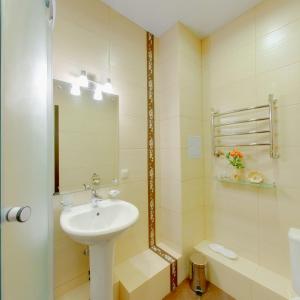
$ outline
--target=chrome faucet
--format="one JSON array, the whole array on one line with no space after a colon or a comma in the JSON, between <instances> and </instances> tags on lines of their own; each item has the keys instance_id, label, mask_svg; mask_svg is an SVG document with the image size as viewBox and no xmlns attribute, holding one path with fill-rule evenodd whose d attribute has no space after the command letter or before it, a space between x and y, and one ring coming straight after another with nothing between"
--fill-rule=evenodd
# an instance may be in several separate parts
<instances>
[{"instance_id":1,"label":"chrome faucet","mask_svg":"<svg viewBox=\"0 0 300 300\"><path fill-rule=\"evenodd\" d=\"M83 184L85 191L86 191L90 190L93 198L97 198L101 200L102 199L101 195L98 194L97 191L94 186L92 186L88 184Z\"/></svg>"},{"instance_id":2,"label":"chrome faucet","mask_svg":"<svg viewBox=\"0 0 300 300\"><path fill-rule=\"evenodd\" d=\"M97 193L96 187L100 185L100 177L95 172L92 176L91 180L91 184L84 184L84 187L86 191L89 190L91 191L91 196L92 194L91 200L93 207L95 207L97 206L99 201L103 200L102 196Z\"/></svg>"}]
</instances>

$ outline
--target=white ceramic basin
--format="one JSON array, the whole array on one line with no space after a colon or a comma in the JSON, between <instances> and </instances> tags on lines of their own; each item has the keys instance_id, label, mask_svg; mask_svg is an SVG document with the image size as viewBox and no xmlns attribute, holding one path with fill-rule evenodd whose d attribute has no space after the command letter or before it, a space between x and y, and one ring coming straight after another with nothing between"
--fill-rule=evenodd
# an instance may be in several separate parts
<instances>
[{"instance_id":1,"label":"white ceramic basin","mask_svg":"<svg viewBox=\"0 0 300 300\"><path fill-rule=\"evenodd\" d=\"M131 226L137 221L139 214L138 209L133 205L125 201L119 200L103 200L98 202L97 207L93 207L91 204L87 204L70 208L70 209L63 211L60 218L61 227L72 239L80 243L90 245L96 244L104 240L112 239Z\"/></svg>"},{"instance_id":2,"label":"white ceramic basin","mask_svg":"<svg viewBox=\"0 0 300 300\"><path fill-rule=\"evenodd\" d=\"M95 208L91 203L66 209L62 213L60 219L60 223L63 230L74 240L83 244L89 245L90 255L90 274L91 278L90 283L90 300L113 300L112 283L112 276L114 245L115 239L119 234L127 229L137 221L139 214L138 209L133 205L125 201L119 200L101 200Z\"/></svg>"}]
</instances>

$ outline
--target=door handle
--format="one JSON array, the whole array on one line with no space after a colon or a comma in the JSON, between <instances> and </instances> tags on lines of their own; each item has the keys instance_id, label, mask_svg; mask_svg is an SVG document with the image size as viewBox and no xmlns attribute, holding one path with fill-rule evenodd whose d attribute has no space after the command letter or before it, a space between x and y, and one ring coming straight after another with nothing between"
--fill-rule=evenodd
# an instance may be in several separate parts
<instances>
[{"instance_id":1,"label":"door handle","mask_svg":"<svg viewBox=\"0 0 300 300\"><path fill-rule=\"evenodd\" d=\"M7 209L5 215L5 220L8 222L18 222L23 223L29 220L31 215L31 208L29 206L25 206L21 207L15 207Z\"/></svg>"}]
</instances>

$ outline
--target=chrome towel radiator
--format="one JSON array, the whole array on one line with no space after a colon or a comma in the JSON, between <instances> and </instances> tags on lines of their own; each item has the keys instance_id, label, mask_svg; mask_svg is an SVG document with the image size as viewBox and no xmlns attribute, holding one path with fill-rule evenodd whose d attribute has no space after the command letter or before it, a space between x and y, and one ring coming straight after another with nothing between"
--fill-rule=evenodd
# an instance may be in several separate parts
<instances>
[{"instance_id":1,"label":"chrome towel radiator","mask_svg":"<svg viewBox=\"0 0 300 300\"><path fill-rule=\"evenodd\" d=\"M274 95L269 95L269 104L250 107L232 110L223 112L219 112L213 111L211 115L212 144L213 154L217 156L218 152L218 148L250 147L255 146L269 146L270 158L279 158L276 140L275 123L275 119L274 117L276 105L277 100L272 96ZM250 123L255 122L266 122L268 126L266 129L261 130L235 131L228 133L216 133L216 129L221 128L228 126L237 125ZM263 142L239 143L223 143L219 141L223 139L221 138L229 137L251 135L255 136L261 134L268 136L268 140ZM261 109L266 109L267 112L266 115L258 117L237 120L226 122L221 122L223 117L230 117L242 112L249 112Z\"/></svg>"}]
</instances>

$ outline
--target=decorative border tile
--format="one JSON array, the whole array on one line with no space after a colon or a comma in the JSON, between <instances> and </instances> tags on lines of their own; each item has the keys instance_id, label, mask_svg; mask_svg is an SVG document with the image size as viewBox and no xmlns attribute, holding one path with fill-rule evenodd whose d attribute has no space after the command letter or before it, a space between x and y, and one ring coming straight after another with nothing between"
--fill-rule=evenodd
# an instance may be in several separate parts
<instances>
[{"instance_id":1,"label":"decorative border tile","mask_svg":"<svg viewBox=\"0 0 300 300\"><path fill-rule=\"evenodd\" d=\"M149 228L148 226L149 234L149 247L155 246L156 240L156 229L155 202L155 139L154 100L154 52L154 38L152 34L147 33L147 99L148 125L147 129L148 141L148 208Z\"/></svg>"},{"instance_id":2,"label":"decorative border tile","mask_svg":"<svg viewBox=\"0 0 300 300\"><path fill-rule=\"evenodd\" d=\"M177 286L177 262L176 258L175 258L168 253L166 251L155 245L151 247L150 248L150 249L166 261L170 264L170 290L173 291Z\"/></svg>"},{"instance_id":3,"label":"decorative border tile","mask_svg":"<svg viewBox=\"0 0 300 300\"><path fill-rule=\"evenodd\" d=\"M156 198L155 191L155 127L154 104L154 37L151 33L147 32L147 101L148 131L147 141L148 145L148 213L148 226L149 248L154 252L165 260L170 264L170 286L172 292L177 286L177 260L172 256L162 249L156 245L156 215L155 202Z\"/></svg>"}]
</instances>

